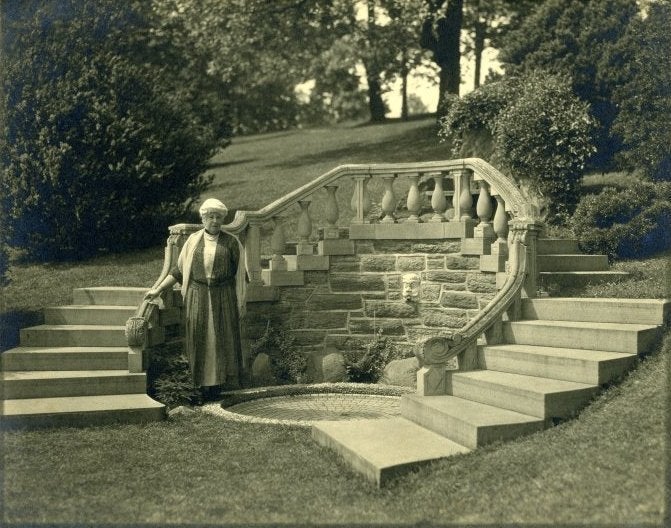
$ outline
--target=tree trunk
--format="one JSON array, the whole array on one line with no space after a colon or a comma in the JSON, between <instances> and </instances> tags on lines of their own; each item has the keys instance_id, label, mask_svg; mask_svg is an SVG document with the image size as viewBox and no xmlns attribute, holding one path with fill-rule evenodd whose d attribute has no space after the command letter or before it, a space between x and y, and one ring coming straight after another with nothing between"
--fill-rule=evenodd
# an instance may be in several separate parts
<instances>
[{"instance_id":1,"label":"tree trunk","mask_svg":"<svg viewBox=\"0 0 671 528\"><path fill-rule=\"evenodd\" d=\"M406 57L406 53L404 50L402 60L403 60L403 64L401 72L402 84L401 96L402 96L401 118L403 121L407 121L409 116L408 105L408 78L409 72L407 66Z\"/></svg>"},{"instance_id":2,"label":"tree trunk","mask_svg":"<svg viewBox=\"0 0 671 528\"><path fill-rule=\"evenodd\" d=\"M385 105L382 96L382 89L380 81L378 66L374 54L376 43L375 0L367 0L367 34L369 50L373 50L373 54L368 59L365 64L367 75L369 102L369 108L371 121L378 122L385 120Z\"/></svg>"},{"instance_id":3,"label":"tree trunk","mask_svg":"<svg viewBox=\"0 0 671 528\"><path fill-rule=\"evenodd\" d=\"M386 108L382 96L381 85L379 79L376 75L367 75L368 86L369 106L371 121L376 122L384 121L385 119Z\"/></svg>"},{"instance_id":4,"label":"tree trunk","mask_svg":"<svg viewBox=\"0 0 671 528\"><path fill-rule=\"evenodd\" d=\"M439 14L434 11L429 19L424 21L420 41L421 46L433 52L433 59L440 68L439 101L438 105L440 109L447 93L459 95L460 81L460 41L463 13L463 6L464 0L448 0L444 14ZM439 15L434 28L433 19ZM435 7L433 2L429 2L431 6Z\"/></svg>"},{"instance_id":5,"label":"tree trunk","mask_svg":"<svg viewBox=\"0 0 671 528\"><path fill-rule=\"evenodd\" d=\"M475 24L474 49L475 64L474 81L474 88L476 89L480 86L481 76L482 57L485 45L486 25L483 23L479 22Z\"/></svg>"},{"instance_id":6,"label":"tree trunk","mask_svg":"<svg viewBox=\"0 0 671 528\"><path fill-rule=\"evenodd\" d=\"M408 105L408 95L407 93L408 75L407 73L402 76L402 100L401 117L403 121L407 121L409 116Z\"/></svg>"}]
</instances>

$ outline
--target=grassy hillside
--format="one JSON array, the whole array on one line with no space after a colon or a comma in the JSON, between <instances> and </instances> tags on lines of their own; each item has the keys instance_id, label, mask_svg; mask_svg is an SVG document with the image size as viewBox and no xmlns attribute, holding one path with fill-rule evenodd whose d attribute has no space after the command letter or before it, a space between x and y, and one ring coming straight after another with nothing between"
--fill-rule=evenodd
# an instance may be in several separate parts
<instances>
[{"instance_id":1,"label":"grassy hillside","mask_svg":"<svg viewBox=\"0 0 671 528\"><path fill-rule=\"evenodd\" d=\"M219 198L230 207L238 209L258 209L339 165L353 163L405 162L450 159L449 147L437 140L435 119L429 118L405 122L395 121L386 124L368 125L354 125L283 132L237 138L231 146L213 158L210 172L215 179L206 195Z\"/></svg>"}]
</instances>

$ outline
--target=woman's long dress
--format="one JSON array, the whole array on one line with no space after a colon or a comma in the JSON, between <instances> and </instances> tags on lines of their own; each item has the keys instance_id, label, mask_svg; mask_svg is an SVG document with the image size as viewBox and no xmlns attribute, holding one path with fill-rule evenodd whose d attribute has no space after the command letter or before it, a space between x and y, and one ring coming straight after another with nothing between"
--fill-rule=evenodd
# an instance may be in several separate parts
<instances>
[{"instance_id":1,"label":"woman's long dress","mask_svg":"<svg viewBox=\"0 0 671 528\"><path fill-rule=\"evenodd\" d=\"M204 237L196 244L190 271L190 278L184 300L185 322L185 350L189 363L195 387L225 385L227 389L239 388L242 363L239 316L236 292L236 275L239 259L239 248L237 240L224 233L220 233L216 242L213 261L207 262L206 242ZM170 271L178 282L182 283L183 277L178 267Z\"/></svg>"}]
</instances>

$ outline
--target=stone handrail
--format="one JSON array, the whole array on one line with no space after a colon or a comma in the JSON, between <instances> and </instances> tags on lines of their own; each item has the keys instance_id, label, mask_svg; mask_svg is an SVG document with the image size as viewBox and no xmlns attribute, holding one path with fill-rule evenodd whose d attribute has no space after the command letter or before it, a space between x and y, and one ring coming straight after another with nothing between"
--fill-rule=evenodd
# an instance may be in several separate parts
<instances>
[{"instance_id":1,"label":"stone handrail","mask_svg":"<svg viewBox=\"0 0 671 528\"><path fill-rule=\"evenodd\" d=\"M335 168L303 186L256 211L237 211L235 217L231 223L222 228L234 234L241 234L251 222L263 222L271 219L290 207L309 197L317 191L335 183L344 178L358 176L379 176L385 174L403 175L421 173L446 172L460 170L472 170L477 179L482 179L494 187L505 201L507 210L515 217L529 216L531 210L513 181L505 176L484 160L477 158L467 158L454 160L406 163L384 164L354 164L342 165Z\"/></svg>"},{"instance_id":2,"label":"stone handrail","mask_svg":"<svg viewBox=\"0 0 671 528\"><path fill-rule=\"evenodd\" d=\"M484 308L459 331L444 336L432 337L418 343L415 353L420 362L421 368L418 374L418 393L425 395L438 395L446 393L445 367L450 360L463 355L469 350L474 353L478 338L493 328L501 321L504 314L521 295L528 274L529 238L534 226L521 222L514 226L508 264L508 275L503 286L492 300ZM459 365L459 369L469 370L475 360L471 357L466 363L472 364Z\"/></svg>"},{"instance_id":3,"label":"stone handrail","mask_svg":"<svg viewBox=\"0 0 671 528\"><path fill-rule=\"evenodd\" d=\"M154 301L143 300L136 310L134 315L127 320L125 331L128 346L129 358L128 363L130 372L143 372L143 355L150 342L151 331L158 324L159 310L160 306L158 302ZM194 229L187 229L185 233L176 233L172 228L166 245L162 270L151 288L156 288L163 281L170 271L173 261L174 263L181 246L179 242L180 236L189 233ZM162 292L161 297L161 302L165 305L170 292Z\"/></svg>"}]
</instances>

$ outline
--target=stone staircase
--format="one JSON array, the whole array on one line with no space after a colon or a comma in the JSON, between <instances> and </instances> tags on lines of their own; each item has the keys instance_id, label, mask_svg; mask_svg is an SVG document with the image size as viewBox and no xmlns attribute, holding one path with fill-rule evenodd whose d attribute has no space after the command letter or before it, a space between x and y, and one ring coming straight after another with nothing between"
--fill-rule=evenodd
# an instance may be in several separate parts
<instances>
[{"instance_id":1,"label":"stone staircase","mask_svg":"<svg viewBox=\"0 0 671 528\"><path fill-rule=\"evenodd\" d=\"M165 407L146 395L146 374L128 371L128 351L125 329L126 320L133 315L143 296L146 288L80 288L73 291L73 305L45 308L43 325L20 329L20 346L1 353L2 407L1 412L3 427L79 426L105 424L119 422L139 422L161 420L165 415Z\"/></svg>"},{"instance_id":2,"label":"stone staircase","mask_svg":"<svg viewBox=\"0 0 671 528\"><path fill-rule=\"evenodd\" d=\"M537 262L539 270L539 281L542 288L546 291L560 290L568 286L575 286L580 287L590 283L619 281L629 275L625 272L610 270L607 255L587 255L580 252L577 239L541 238L538 242L538 251Z\"/></svg>"},{"instance_id":3,"label":"stone staircase","mask_svg":"<svg viewBox=\"0 0 671 528\"><path fill-rule=\"evenodd\" d=\"M438 396L404 395L401 402L401 417L384 420L362 420L354 422L323 422L313 426L312 435L317 442L338 452L347 463L380 487L391 477L430 461L464 453L490 443L509 440L547 428L558 421L573 417L597 395L603 387L621 378L647 352L659 341L664 325L668 322L671 302L664 300L602 299L546 297L522 300L518 319L503 321L497 344L478 343L476 370L453 370L447 377L447 394ZM610 270L606 255L582 255L576 240L540 238L537 243L537 262L540 288L558 291L563 287L622 280L629 274ZM474 244L470 243L466 252L463 238L460 267L473 270ZM489 260L480 258L480 271L493 271ZM498 270L496 274L496 287L501 287L507 274ZM483 279L481 274L476 291L482 292Z\"/></svg>"},{"instance_id":4,"label":"stone staircase","mask_svg":"<svg viewBox=\"0 0 671 528\"><path fill-rule=\"evenodd\" d=\"M349 464L379 486L400 472L432 460L462 453L493 442L508 440L546 428L556 421L574 416L606 385L622 377L660 338L663 326L668 319L671 302L664 300L587 299L578 298L523 299L521 320L503 322L503 341L495 345L479 344L478 349L479 370L452 372L448 374L447 394L438 396L404 395L401 402L401 417L388 420L366 420L349 423L325 422L313 426L313 438L321 444L336 450Z\"/></svg>"}]
</instances>

